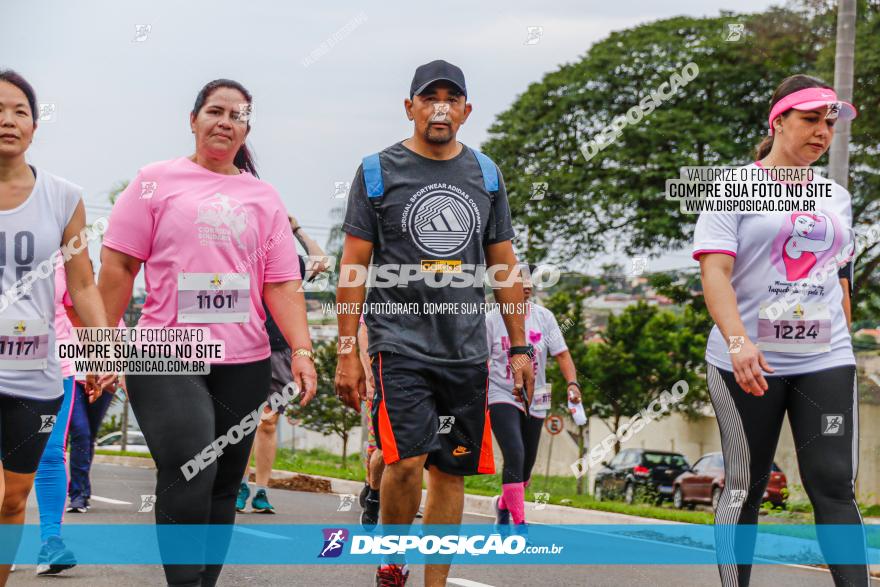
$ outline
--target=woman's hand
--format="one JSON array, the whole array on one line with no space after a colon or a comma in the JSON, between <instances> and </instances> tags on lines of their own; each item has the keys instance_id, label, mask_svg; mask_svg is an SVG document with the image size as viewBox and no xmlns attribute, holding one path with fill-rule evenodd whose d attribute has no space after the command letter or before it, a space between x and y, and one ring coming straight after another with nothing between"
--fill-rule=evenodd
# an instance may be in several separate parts
<instances>
[{"instance_id":1,"label":"woman's hand","mask_svg":"<svg viewBox=\"0 0 880 587\"><path fill-rule=\"evenodd\" d=\"M577 386L573 384L569 384L567 389L569 401L575 404L581 403L582 399L580 390Z\"/></svg>"},{"instance_id":2,"label":"woman's hand","mask_svg":"<svg viewBox=\"0 0 880 587\"><path fill-rule=\"evenodd\" d=\"M763 396L768 388L768 384L762 372L773 373L774 369L768 364L763 354L751 341L747 336L741 344L731 345L730 356L736 381L745 392L757 396ZM739 349L734 352L734 348Z\"/></svg>"},{"instance_id":3,"label":"woman's hand","mask_svg":"<svg viewBox=\"0 0 880 587\"><path fill-rule=\"evenodd\" d=\"M89 403L93 403L99 399L104 392L108 391L114 393L119 377L117 373L106 373L98 375L93 373L86 374L85 385L85 389Z\"/></svg>"}]
</instances>

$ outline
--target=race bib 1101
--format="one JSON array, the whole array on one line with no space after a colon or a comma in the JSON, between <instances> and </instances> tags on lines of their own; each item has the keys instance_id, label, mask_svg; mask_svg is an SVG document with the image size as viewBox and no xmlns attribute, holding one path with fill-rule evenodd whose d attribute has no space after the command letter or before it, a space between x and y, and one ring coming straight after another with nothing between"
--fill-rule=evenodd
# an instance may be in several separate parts
<instances>
[{"instance_id":1,"label":"race bib 1101","mask_svg":"<svg viewBox=\"0 0 880 587\"><path fill-rule=\"evenodd\" d=\"M178 323L247 323L250 318L250 276L246 274L226 273L179 273L178 278Z\"/></svg>"}]
</instances>

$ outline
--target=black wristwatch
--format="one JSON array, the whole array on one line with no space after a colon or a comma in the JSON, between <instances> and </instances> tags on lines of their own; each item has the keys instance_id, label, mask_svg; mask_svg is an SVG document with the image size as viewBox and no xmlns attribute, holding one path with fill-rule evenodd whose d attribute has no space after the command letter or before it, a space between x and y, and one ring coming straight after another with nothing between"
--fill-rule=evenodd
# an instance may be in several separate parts
<instances>
[{"instance_id":1,"label":"black wristwatch","mask_svg":"<svg viewBox=\"0 0 880 587\"><path fill-rule=\"evenodd\" d=\"M511 357L515 355L526 355L532 357L534 353L534 346L530 345L516 346L511 346L508 352Z\"/></svg>"},{"instance_id":2,"label":"black wristwatch","mask_svg":"<svg viewBox=\"0 0 880 587\"><path fill-rule=\"evenodd\" d=\"M573 386L574 386L579 390L577 391L581 391L581 387L578 383L577 381L570 381L569 383L568 381L566 388Z\"/></svg>"}]
</instances>

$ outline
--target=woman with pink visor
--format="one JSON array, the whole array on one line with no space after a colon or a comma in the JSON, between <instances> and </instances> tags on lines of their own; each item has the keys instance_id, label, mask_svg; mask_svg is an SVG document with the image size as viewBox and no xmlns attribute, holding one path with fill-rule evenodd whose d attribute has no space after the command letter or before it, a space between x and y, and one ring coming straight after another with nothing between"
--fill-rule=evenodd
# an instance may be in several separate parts
<instances>
[{"instance_id":1,"label":"woman with pink visor","mask_svg":"<svg viewBox=\"0 0 880 587\"><path fill-rule=\"evenodd\" d=\"M724 587L749 585L758 515L784 417L788 416L795 444L802 481L813 507L819 541L836 585L868 586L868 568L864 561L864 536L854 490L858 464L858 408L855 361L849 330L849 289L845 279L840 279L839 265L848 259L852 243L851 195L841 186L814 173L811 182L831 197L813 198L815 210L801 212L701 213L695 229L693 258L699 260L706 303L715 322L706 349L708 387L721 434L726 478L715 514L716 542L721 580ZM836 120L856 118L854 106L839 100L833 88L805 74L785 78L773 94L768 120L769 134L760 144L750 172L779 167L805 168L815 163L830 148Z\"/></svg>"}]
</instances>

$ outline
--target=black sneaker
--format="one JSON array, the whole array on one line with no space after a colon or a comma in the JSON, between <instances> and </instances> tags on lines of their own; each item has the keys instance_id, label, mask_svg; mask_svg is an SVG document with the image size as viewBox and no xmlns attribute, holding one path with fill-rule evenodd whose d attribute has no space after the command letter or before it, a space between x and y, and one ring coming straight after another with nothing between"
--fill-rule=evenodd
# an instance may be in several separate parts
<instances>
[{"instance_id":1,"label":"black sneaker","mask_svg":"<svg viewBox=\"0 0 880 587\"><path fill-rule=\"evenodd\" d=\"M491 502L496 516L495 523L495 531L507 537L510 533L510 513L508 509L504 509L499 506L499 504L501 497L496 495Z\"/></svg>"},{"instance_id":2,"label":"black sneaker","mask_svg":"<svg viewBox=\"0 0 880 587\"><path fill-rule=\"evenodd\" d=\"M364 501L364 508L361 514L360 521L362 526L365 530L370 531L374 529L378 523L380 510L380 497L378 491L370 490L367 495Z\"/></svg>"},{"instance_id":3,"label":"black sneaker","mask_svg":"<svg viewBox=\"0 0 880 587\"><path fill-rule=\"evenodd\" d=\"M75 497L70 499L70 501L66 510L69 513L86 513L88 509L88 505L84 497Z\"/></svg>"},{"instance_id":4,"label":"black sneaker","mask_svg":"<svg viewBox=\"0 0 880 587\"><path fill-rule=\"evenodd\" d=\"M359 504L362 509L366 507L365 502L368 492L369 494L370 488L369 483L365 482L363 487L359 495Z\"/></svg>"}]
</instances>

